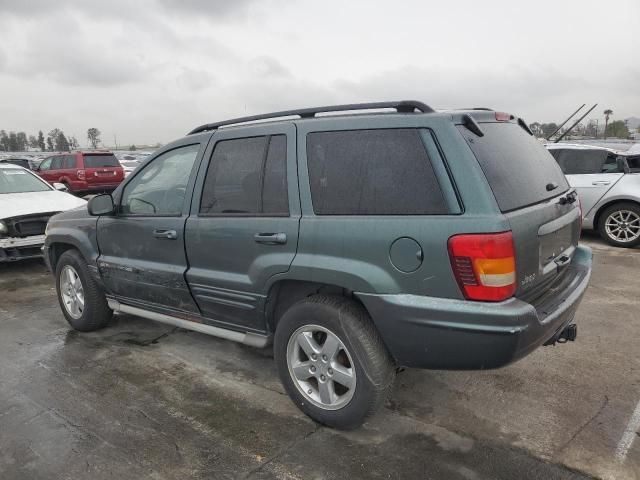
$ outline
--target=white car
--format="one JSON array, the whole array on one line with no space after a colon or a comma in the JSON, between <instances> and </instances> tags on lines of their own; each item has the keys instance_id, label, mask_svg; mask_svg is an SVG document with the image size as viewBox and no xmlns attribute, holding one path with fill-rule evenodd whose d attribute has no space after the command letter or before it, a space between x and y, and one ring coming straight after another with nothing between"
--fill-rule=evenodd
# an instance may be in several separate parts
<instances>
[{"instance_id":1,"label":"white car","mask_svg":"<svg viewBox=\"0 0 640 480\"><path fill-rule=\"evenodd\" d=\"M44 242L46 225L50 217L57 213L86 205L86 201L65 192L66 187L61 184L51 185L27 169L11 164L0 163L0 263L41 256L41 248Z\"/></svg>"}]
</instances>

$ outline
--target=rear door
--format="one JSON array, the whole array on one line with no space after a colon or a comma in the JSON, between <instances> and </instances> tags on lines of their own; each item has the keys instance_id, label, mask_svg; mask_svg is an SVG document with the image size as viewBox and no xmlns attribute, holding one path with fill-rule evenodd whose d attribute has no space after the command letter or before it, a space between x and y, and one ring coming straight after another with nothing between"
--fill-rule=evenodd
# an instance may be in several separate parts
<instances>
[{"instance_id":1,"label":"rear door","mask_svg":"<svg viewBox=\"0 0 640 480\"><path fill-rule=\"evenodd\" d=\"M198 313L184 276L187 266L184 238L184 226L188 213L200 146L198 142L177 147L160 154L132 177L125 186L115 215L101 216L98 221L97 237L100 254L97 265L109 291L125 303L147 307L164 308L170 311Z\"/></svg>"},{"instance_id":2,"label":"rear door","mask_svg":"<svg viewBox=\"0 0 640 480\"><path fill-rule=\"evenodd\" d=\"M215 142L208 150L196 184L191 216L186 220L186 248L190 267L186 277L194 297L203 315L221 326L265 331L263 311L266 296L265 287L270 277L288 270L296 254L300 213L296 164L296 149L295 126L290 124L217 131L213 138Z\"/></svg>"},{"instance_id":3,"label":"rear door","mask_svg":"<svg viewBox=\"0 0 640 480\"><path fill-rule=\"evenodd\" d=\"M559 166L551 155L538 141L516 122L487 122L479 123L484 136L477 136L462 125L457 126L477 158L493 191L498 206L509 221L513 235L516 254L517 296L527 296L537 288L554 280L570 262L580 236L580 223L578 203Z\"/></svg>"},{"instance_id":4,"label":"rear door","mask_svg":"<svg viewBox=\"0 0 640 480\"><path fill-rule=\"evenodd\" d=\"M550 151L567 177L570 185L576 189L579 195L582 206L584 216L588 215L591 210L624 174L620 168L615 154L603 149L554 149Z\"/></svg>"},{"instance_id":5,"label":"rear door","mask_svg":"<svg viewBox=\"0 0 640 480\"><path fill-rule=\"evenodd\" d=\"M111 153L92 153L90 154L83 154L83 161L86 179L89 184L97 186L102 185L110 185L119 184L124 178L123 169L115 156Z\"/></svg>"}]
</instances>

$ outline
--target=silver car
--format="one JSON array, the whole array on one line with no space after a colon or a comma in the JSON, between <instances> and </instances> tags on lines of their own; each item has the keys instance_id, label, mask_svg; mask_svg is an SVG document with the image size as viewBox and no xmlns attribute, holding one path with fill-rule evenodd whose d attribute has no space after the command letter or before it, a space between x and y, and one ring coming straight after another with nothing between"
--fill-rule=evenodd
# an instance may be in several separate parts
<instances>
[{"instance_id":1,"label":"silver car","mask_svg":"<svg viewBox=\"0 0 640 480\"><path fill-rule=\"evenodd\" d=\"M622 152L597 146L568 144L547 144L547 148L554 157L567 177L569 184L577 190L581 204L583 220L583 228L598 230L603 239L614 246L625 247L633 247L640 244L640 154Z\"/></svg>"}]
</instances>

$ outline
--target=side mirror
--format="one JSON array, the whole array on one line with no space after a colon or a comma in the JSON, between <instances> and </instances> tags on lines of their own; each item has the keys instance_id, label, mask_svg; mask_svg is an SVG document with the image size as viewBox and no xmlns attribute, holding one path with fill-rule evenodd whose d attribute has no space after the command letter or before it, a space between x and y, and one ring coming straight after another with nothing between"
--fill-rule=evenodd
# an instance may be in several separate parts
<instances>
[{"instance_id":1,"label":"side mirror","mask_svg":"<svg viewBox=\"0 0 640 480\"><path fill-rule=\"evenodd\" d=\"M88 211L90 215L95 216L106 215L115 213L115 207L113 199L110 194L102 194L94 197L90 199L87 205Z\"/></svg>"},{"instance_id":2,"label":"side mirror","mask_svg":"<svg viewBox=\"0 0 640 480\"><path fill-rule=\"evenodd\" d=\"M56 191L68 192L68 188L65 184L56 182L55 181L52 185Z\"/></svg>"}]
</instances>

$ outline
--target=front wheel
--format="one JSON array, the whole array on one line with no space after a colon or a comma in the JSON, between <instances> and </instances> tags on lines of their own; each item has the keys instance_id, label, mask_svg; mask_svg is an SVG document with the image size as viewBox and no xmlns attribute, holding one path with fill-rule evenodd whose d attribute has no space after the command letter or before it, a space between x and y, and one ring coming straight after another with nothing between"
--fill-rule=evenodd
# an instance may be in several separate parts
<instances>
[{"instance_id":1,"label":"front wheel","mask_svg":"<svg viewBox=\"0 0 640 480\"><path fill-rule=\"evenodd\" d=\"M634 247L640 244L640 207L636 204L628 202L623 202L608 207L600 216L598 228L600 234L609 244L619 247Z\"/></svg>"},{"instance_id":2,"label":"front wheel","mask_svg":"<svg viewBox=\"0 0 640 480\"><path fill-rule=\"evenodd\" d=\"M108 308L104 293L92 277L82 256L74 249L63 252L56 265L56 287L59 304L66 319L73 328L80 331L92 331L102 328L107 325L112 315L112 310Z\"/></svg>"},{"instance_id":3,"label":"front wheel","mask_svg":"<svg viewBox=\"0 0 640 480\"><path fill-rule=\"evenodd\" d=\"M306 414L318 422L335 428L348 429L357 427L382 406L391 389L395 375L395 366L379 335L367 313L359 304L346 298L320 295L315 295L297 303L284 314L277 326L274 342L274 353L281 381L295 404Z\"/></svg>"}]
</instances>

